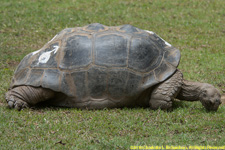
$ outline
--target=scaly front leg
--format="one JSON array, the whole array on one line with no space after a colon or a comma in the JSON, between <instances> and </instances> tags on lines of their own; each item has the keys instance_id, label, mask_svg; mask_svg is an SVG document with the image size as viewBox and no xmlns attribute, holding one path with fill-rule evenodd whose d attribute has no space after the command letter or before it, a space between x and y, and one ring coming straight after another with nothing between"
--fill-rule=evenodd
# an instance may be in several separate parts
<instances>
[{"instance_id":1,"label":"scaly front leg","mask_svg":"<svg viewBox=\"0 0 225 150\"><path fill-rule=\"evenodd\" d=\"M53 97L54 96L54 92L48 89L43 88L39 87L25 86L18 86L8 91L5 96L6 100L8 104L9 108L14 108L18 110L32 106L33 106L38 103L49 99Z\"/></svg>"},{"instance_id":2,"label":"scaly front leg","mask_svg":"<svg viewBox=\"0 0 225 150\"><path fill-rule=\"evenodd\" d=\"M172 102L173 100L176 96L180 90L180 89L182 85L182 81L183 77L181 72L178 69L170 78L156 86L153 90L151 96L149 104L150 104L150 108L155 110L159 108L165 110L171 110L172 108Z\"/></svg>"}]
</instances>

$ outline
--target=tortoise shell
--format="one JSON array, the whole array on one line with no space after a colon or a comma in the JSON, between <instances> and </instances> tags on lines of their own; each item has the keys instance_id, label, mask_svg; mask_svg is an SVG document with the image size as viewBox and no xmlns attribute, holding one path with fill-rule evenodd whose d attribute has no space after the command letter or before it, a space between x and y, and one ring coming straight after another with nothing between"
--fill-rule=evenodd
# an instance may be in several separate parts
<instances>
[{"instance_id":1,"label":"tortoise shell","mask_svg":"<svg viewBox=\"0 0 225 150\"><path fill-rule=\"evenodd\" d=\"M23 85L28 85L38 87L48 88L54 91L65 94L70 100L64 106L78 105L80 103L90 105L90 101L97 103L101 103L105 100L110 103L120 106L133 103L130 101L137 101L137 99L147 99L149 96L144 93L155 85L165 80L175 72L180 60L180 54L179 50L175 48L151 31L142 30L130 25L126 25L111 27L96 23L82 27L70 28L65 29L59 33L39 50L28 54L20 63L15 72L11 88Z\"/></svg>"}]
</instances>

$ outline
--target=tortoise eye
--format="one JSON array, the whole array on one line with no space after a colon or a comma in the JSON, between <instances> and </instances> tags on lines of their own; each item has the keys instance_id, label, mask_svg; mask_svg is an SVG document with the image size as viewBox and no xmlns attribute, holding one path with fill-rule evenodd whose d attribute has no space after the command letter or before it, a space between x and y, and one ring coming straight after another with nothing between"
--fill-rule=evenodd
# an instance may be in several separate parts
<instances>
[{"instance_id":1,"label":"tortoise eye","mask_svg":"<svg viewBox=\"0 0 225 150\"><path fill-rule=\"evenodd\" d=\"M206 99L207 95L207 91L203 91L203 97L205 97Z\"/></svg>"},{"instance_id":2,"label":"tortoise eye","mask_svg":"<svg viewBox=\"0 0 225 150\"><path fill-rule=\"evenodd\" d=\"M222 102L218 99L216 99L216 103L222 104L220 103Z\"/></svg>"},{"instance_id":3,"label":"tortoise eye","mask_svg":"<svg viewBox=\"0 0 225 150\"><path fill-rule=\"evenodd\" d=\"M212 105L213 105L213 102L209 101L209 104Z\"/></svg>"},{"instance_id":4,"label":"tortoise eye","mask_svg":"<svg viewBox=\"0 0 225 150\"><path fill-rule=\"evenodd\" d=\"M203 97L206 98L207 96L207 94L205 93L203 93Z\"/></svg>"}]
</instances>

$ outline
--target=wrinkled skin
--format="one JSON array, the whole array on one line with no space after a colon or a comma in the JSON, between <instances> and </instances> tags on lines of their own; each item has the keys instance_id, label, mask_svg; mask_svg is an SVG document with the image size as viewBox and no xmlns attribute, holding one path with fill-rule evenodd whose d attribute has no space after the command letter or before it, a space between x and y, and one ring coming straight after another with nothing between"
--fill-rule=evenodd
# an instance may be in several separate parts
<instances>
[{"instance_id":1,"label":"wrinkled skin","mask_svg":"<svg viewBox=\"0 0 225 150\"><path fill-rule=\"evenodd\" d=\"M196 101L200 100L200 101L205 108L209 111L217 111L218 108L221 103L221 96L219 90L214 87L214 86L207 83L203 83L197 82L188 81L184 80L183 83L182 88L180 92L177 97L178 99L183 100L192 101Z\"/></svg>"},{"instance_id":2,"label":"wrinkled skin","mask_svg":"<svg viewBox=\"0 0 225 150\"><path fill-rule=\"evenodd\" d=\"M180 100L193 101L200 101L205 108L209 111L217 111L221 102L221 96L219 91L214 86L207 83L194 82L185 80L184 81L182 73L178 70L175 74L165 81L155 86L151 93L149 104L143 104L143 106L149 107L154 110L159 109L168 110L172 110L172 104L174 97ZM34 106L38 103L51 99L57 99L57 95L54 91L47 89L39 87L24 86L20 86L9 90L6 94L6 100L10 108L14 108L18 110L29 107ZM65 103L62 99L59 101L54 101L54 106L60 106L60 104ZM123 106L126 107L126 105Z\"/></svg>"},{"instance_id":3,"label":"wrinkled skin","mask_svg":"<svg viewBox=\"0 0 225 150\"><path fill-rule=\"evenodd\" d=\"M18 86L20 87L16 87L11 90L8 91L5 96L6 100L8 104L9 108L14 108L18 110L22 110L21 109L30 107L35 105L40 102L47 100L53 97L55 92L52 91L52 90L41 88L36 88L28 86Z\"/></svg>"},{"instance_id":4,"label":"wrinkled skin","mask_svg":"<svg viewBox=\"0 0 225 150\"><path fill-rule=\"evenodd\" d=\"M211 85L207 84L203 86L203 90L199 97L200 101L205 108L210 111L212 110L213 111L217 111L218 108L221 103L221 96L218 90Z\"/></svg>"}]
</instances>

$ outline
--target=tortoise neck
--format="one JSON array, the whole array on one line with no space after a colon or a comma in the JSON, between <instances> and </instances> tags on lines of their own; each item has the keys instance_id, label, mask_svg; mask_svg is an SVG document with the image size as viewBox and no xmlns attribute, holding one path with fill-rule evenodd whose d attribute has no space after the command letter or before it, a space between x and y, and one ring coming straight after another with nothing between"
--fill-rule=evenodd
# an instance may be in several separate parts
<instances>
[{"instance_id":1,"label":"tortoise neck","mask_svg":"<svg viewBox=\"0 0 225 150\"><path fill-rule=\"evenodd\" d=\"M196 82L189 81L185 80L183 80L183 84L179 93L177 96L177 98L181 100L194 101L198 101L201 97L202 89L204 85L204 83Z\"/></svg>"}]
</instances>

